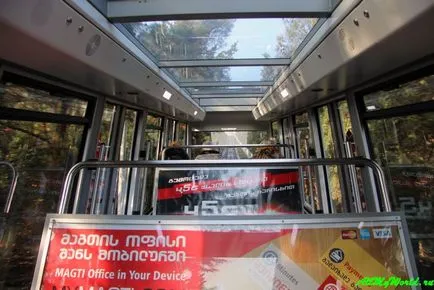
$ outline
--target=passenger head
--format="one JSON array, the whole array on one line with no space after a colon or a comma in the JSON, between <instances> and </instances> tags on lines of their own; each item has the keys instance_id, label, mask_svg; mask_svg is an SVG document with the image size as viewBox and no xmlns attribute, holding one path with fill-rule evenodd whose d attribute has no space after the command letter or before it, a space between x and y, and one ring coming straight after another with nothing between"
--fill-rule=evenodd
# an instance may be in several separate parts
<instances>
[{"instance_id":1,"label":"passenger head","mask_svg":"<svg viewBox=\"0 0 434 290\"><path fill-rule=\"evenodd\" d=\"M191 159L183 148L181 148L181 144L176 141L172 141L174 142L171 142L165 152L165 155L164 159L167 160L186 160Z\"/></svg>"},{"instance_id":2,"label":"passenger head","mask_svg":"<svg viewBox=\"0 0 434 290\"><path fill-rule=\"evenodd\" d=\"M265 147L260 147L256 149L254 155L253 154L253 159L271 159L275 158L275 155L277 151L277 148L269 146Z\"/></svg>"},{"instance_id":3,"label":"passenger head","mask_svg":"<svg viewBox=\"0 0 434 290\"><path fill-rule=\"evenodd\" d=\"M178 141L172 141L169 145L168 147L171 148L178 148L182 146Z\"/></svg>"},{"instance_id":4,"label":"passenger head","mask_svg":"<svg viewBox=\"0 0 434 290\"><path fill-rule=\"evenodd\" d=\"M219 154L219 150L217 148L209 147L205 147L201 149L200 154ZM207 141L202 144L203 145L216 145L216 144L210 141Z\"/></svg>"}]
</instances>

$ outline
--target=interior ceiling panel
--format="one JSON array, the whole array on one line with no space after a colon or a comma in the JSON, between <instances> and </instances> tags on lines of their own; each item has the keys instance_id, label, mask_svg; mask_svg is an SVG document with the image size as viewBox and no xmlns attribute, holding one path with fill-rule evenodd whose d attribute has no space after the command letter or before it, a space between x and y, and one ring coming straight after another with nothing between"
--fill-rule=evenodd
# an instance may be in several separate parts
<instances>
[{"instance_id":1,"label":"interior ceiling panel","mask_svg":"<svg viewBox=\"0 0 434 290\"><path fill-rule=\"evenodd\" d=\"M417 5L406 0L371 0L364 1L352 10L350 14L321 42L307 53L304 59L294 60L292 68L284 72L273 87L259 103L253 111L255 118L261 120L274 119L289 113L309 106L330 96L336 95L341 91L361 85L401 66L410 64L432 54L434 50L434 40L428 27L434 27L434 2L430 0L420 0ZM412 45L403 45L410 42Z\"/></svg>"},{"instance_id":2,"label":"interior ceiling panel","mask_svg":"<svg viewBox=\"0 0 434 290\"><path fill-rule=\"evenodd\" d=\"M171 81L167 81L143 63L138 55L133 55L114 41L64 2L55 0L46 0L41 3L30 0L22 1L5 0L1 2L0 17L0 32L3 39L9 39L0 46L0 58L7 61L77 85L148 109L161 112L183 120L204 119L205 111L198 106L193 100ZM170 100L164 99L163 94L166 90L172 94ZM80 3L86 5L85 1Z\"/></svg>"}]
</instances>

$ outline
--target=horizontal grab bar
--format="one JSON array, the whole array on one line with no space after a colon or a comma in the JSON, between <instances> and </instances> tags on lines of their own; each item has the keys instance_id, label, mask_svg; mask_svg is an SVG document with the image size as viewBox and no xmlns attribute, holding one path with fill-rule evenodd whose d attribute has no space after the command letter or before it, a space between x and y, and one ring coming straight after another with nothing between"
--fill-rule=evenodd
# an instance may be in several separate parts
<instances>
[{"instance_id":1,"label":"horizontal grab bar","mask_svg":"<svg viewBox=\"0 0 434 290\"><path fill-rule=\"evenodd\" d=\"M69 171L66 177L63 188L57 213L62 214L66 212L67 204L70 198L72 187L72 182L79 171L86 168L127 168L132 167L145 168L143 167L154 168L160 167L167 168L201 168L206 167L210 168L251 167L286 166L339 165L359 165L371 167L378 181L384 204L385 211L390 212L391 206L387 191L384 173L380 166L375 162L369 159L363 158L339 158L337 159L273 159L229 160L187 160L145 161L89 161L77 163ZM76 196L73 211L76 212L76 202L79 196ZM380 212L379 204L376 202L376 210Z\"/></svg>"}]
</instances>

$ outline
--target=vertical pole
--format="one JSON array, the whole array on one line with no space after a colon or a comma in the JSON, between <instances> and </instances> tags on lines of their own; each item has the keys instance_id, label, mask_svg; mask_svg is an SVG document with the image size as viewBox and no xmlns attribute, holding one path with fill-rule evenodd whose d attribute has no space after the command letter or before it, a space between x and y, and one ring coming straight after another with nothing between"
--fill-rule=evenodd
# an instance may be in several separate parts
<instances>
[{"instance_id":1,"label":"vertical pole","mask_svg":"<svg viewBox=\"0 0 434 290\"><path fill-rule=\"evenodd\" d=\"M142 215L144 214L144 210L145 204L150 204L147 202L149 202L151 198L148 198L153 195L151 195L146 193L147 187L147 181L148 169L149 168L145 167L143 173L144 180L143 178L143 184L141 196L140 209L140 215ZM151 142L148 141L146 144L145 150L146 150L145 156L145 160L149 160L150 154Z\"/></svg>"},{"instance_id":2,"label":"vertical pole","mask_svg":"<svg viewBox=\"0 0 434 290\"><path fill-rule=\"evenodd\" d=\"M119 160L122 140L122 134L124 126L125 118L125 107L118 106L119 110L117 110L115 118L116 125L113 131L113 138L111 141L111 148L112 150L111 154L112 156L111 160ZM107 214L118 214L117 202L119 171L119 169L113 168L111 171L111 175L110 182L108 199L107 210Z\"/></svg>"},{"instance_id":3,"label":"vertical pole","mask_svg":"<svg viewBox=\"0 0 434 290\"><path fill-rule=\"evenodd\" d=\"M349 92L347 97L348 101L348 104L355 142L357 145L357 150L359 154L363 157L370 159L371 157L370 155L368 142L365 128L362 122L356 98L353 92ZM367 211L372 212L377 212L381 211L380 206L377 189L375 185L375 179L371 169L365 167L362 170L363 182L364 194L366 201Z\"/></svg>"},{"instance_id":4,"label":"vertical pole","mask_svg":"<svg viewBox=\"0 0 434 290\"><path fill-rule=\"evenodd\" d=\"M322 207L323 213L330 213L327 190L327 186L324 171L324 167L315 166L313 170L315 170L316 175L317 179L317 193L321 203ZM315 151L316 158L322 158L322 153L320 135L319 123L317 118L315 109L308 110L308 112L312 138L313 138L313 143Z\"/></svg>"},{"instance_id":5,"label":"vertical pole","mask_svg":"<svg viewBox=\"0 0 434 290\"><path fill-rule=\"evenodd\" d=\"M143 170L138 168L132 168L130 183L128 200L127 211L127 215L133 215L134 213L138 213L139 209L140 196L139 191L140 187L138 182L143 179L141 177ZM132 160L139 160L140 156L140 151L142 151L144 146L144 135L147 112L143 111L139 111L137 118L137 125L134 143L134 151L132 155Z\"/></svg>"},{"instance_id":6,"label":"vertical pole","mask_svg":"<svg viewBox=\"0 0 434 290\"><path fill-rule=\"evenodd\" d=\"M187 136L186 134L186 145L192 145L192 130L191 125L187 123L186 132ZM190 157L190 158L192 157L191 152L192 154L192 150L189 148L187 148L187 153Z\"/></svg>"},{"instance_id":7,"label":"vertical pole","mask_svg":"<svg viewBox=\"0 0 434 290\"><path fill-rule=\"evenodd\" d=\"M344 158L346 154L345 153L345 149L343 136L344 136L342 125L339 114L338 108L336 102L332 102L332 103L328 105L328 108L332 133L332 137L334 141L334 158ZM352 188L351 183L352 181L348 173L348 167L343 165L339 166L337 164L337 170L342 198L343 208L344 212L350 212L354 209L352 206L351 198Z\"/></svg>"},{"instance_id":8,"label":"vertical pole","mask_svg":"<svg viewBox=\"0 0 434 290\"><path fill-rule=\"evenodd\" d=\"M93 109L92 119L89 128L87 132L82 161L96 158L96 152L99 134L102 121L103 113L104 113L105 97L99 95ZM74 208L74 213L85 213L88 200L90 192L89 190L92 176L92 170L84 170L80 172L80 174L77 183L77 189L75 193L75 197L77 208Z\"/></svg>"}]
</instances>

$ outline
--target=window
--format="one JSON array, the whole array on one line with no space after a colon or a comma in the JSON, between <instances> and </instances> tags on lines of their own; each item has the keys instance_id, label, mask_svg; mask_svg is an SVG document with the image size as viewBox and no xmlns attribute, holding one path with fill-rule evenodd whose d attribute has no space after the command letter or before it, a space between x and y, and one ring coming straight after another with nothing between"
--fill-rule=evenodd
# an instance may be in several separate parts
<instances>
[{"instance_id":1,"label":"window","mask_svg":"<svg viewBox=\"0 0 434 290\"><path fill-rule=\"evenodd\" d=\"M259 144L268 138L268 135L266 131L215 131L211 132L193 132L193 145L201 145L205 142L211 142L217 145L230 145L253 144ZM243 159L252 158L254 150L253 148L241 147L243 148L231 148L221 149L222 153L222 159L228 159L223 156L230 155L231 159ZM200 153L200 150L193 150L193 158ZM227 154L223 152L231 152Z\"/></svg>"},{"instance_id":2,"label":"window","mask_svg":"<svg viewBox=\"0 0 434 290\"><path fill-rule=\"evenodd\" d=\"M86 112L87 105L87 101L81 100L63 95L53 94L47 91L20 85L9 82L5 83L0 83L0 106L8 108L32 111L67 115L84 117Z\"/></svg>"},{"instance_id":3,"label":"window","mask_svg":"<svg viewBox=\"0 0 434 290\"><path fill-rule=\"evenodd\" d=\"M2 255L0 259L0 284L6 289L30 289L31 282L46 214L56 212L64 178L69 169L80 160L81 151L86 133L87 118L85 118L88 102L80 99L69 98L69 93L62 94L59 88L53 88L54 93L9 81L0 83L0 105L5 113L0 115L0 160L10 161L16 168L19 174L18 182L9 215L3 228L3 239L8 242L2 245ZM1 195L5 196L4 189L8 180L1 176L0 181ZM39 114L43 112L52 114Z\"/></svg>"},{"instance_id":4,"label":"window","mask_svg":"<svg viewBox=\"0 0 434 290\"><path fill-rule=\"evenodd\" d=\"M325 158L335 158L335 143L333 138L328 107L324 106L318 109L318 115L319 119L322 142L324 155ZM329 192L331 199L332 204L333 212L344 212L343 201L340 183L338 170L338 166L325 166L327 173L327 177Z\"/></svg>"},{"instance_id":5,"label":"window","mask_svg":"<svg viewBox=\"0 0 434 290\"><path fill-rule=\"evenodd\" d=\"M417 257L418 271L422 279L429 280L434 279L434 274L432 270L434 266L434 229L433 224L434 218L434 112L420 112L420 108L427 110L430 105L420 106L415 103L423 101L427 104L434 98L434 80L433 75L404 83L391 90L383 90L364 96L366 110L370 106L374 106L380 114L382 109L399 106L403 108L400 112L391 116L385 115L381 118L370 119L366 120L369 135L372 154L376 161L380 163L385 173L388 184L390 199L392 203L393 210L405 212L410 231L412 236L413 248Z\"/></svg>"},{"instance_id":6,"label":"window","mask_svg":"<svg viewBox=\"0 0 434 290\"><path fill-rule=\"evenodd\" d=\"M177 122L176 127L176 141L182 145L186 145L186 144L187 124L179 122Z\"/></svg>"},{"instance_id":7,"label":"window","mask_svg":"<svg viewBox=\"0 0 434 290\"><path fill-rule=\"evenodd\" d=\"M338 112L342 130L345 149L345 155L347 158L359 156L354 138L353 133L349 110L347 101L342 101L338 102ZM361 209L364 211L366 210L366 204L365 200L363 184L361 168L360 167L348 166L348 177L351 181L352 189L351 187L353 203L356 195L360 196Z\"/></svg>"},{"instance_id":8,"label":"window","mask_svg":"<svg viewBox=\"0 0 434 290\"><path fill-rule=\"evenodd\" d=\"M148 114L146 126L144 134L145 144L145 148L149 147L149 153L148 160L157 160L159 157L161 139L163 127L162 126L163 121L161 117L159 117ZM147 193L144 205L144 212L150 211L152 204L153 187L154 181L155 169L150 168L147 169L146 182L146 193Z\"/></svg>"},{"instance_id":9,"label":"window","mask_svg":"<svg viewBox=\"0 0 434 290\"><path fill-rule=\"evenodd\" d=\"M429 76L425 77L395 86L391 88L374 92L364 96L364 102L366 111L373 111L406 105L429 101L434 101L434 74Z\"/></svg>"},{"instance_id":10,"label":"window","mask_svg":"<svg viewBox=\"0 0 434 290\"><path fill-rule=\"evenodd\" d=\"M104 107L104 110L101 125L98 142L97 155L98 160L108 160L110 146L112 135L114 118L116 111L118 107L112 104L106 103Z\"/></svg>"},{"instance_id":11,"label":"window","mask_svg":"<svg viewBox=\"0 0 434 290\"><path fill-rule=\"evenodd\" d=\"M145 143L150 145L151 150L150 148L150 153L149 160L157 160L159 156L160 142L163 128L162 127L162 118L151 115L147 115L147 120L144 137L145 139Z\"/></svg>"},{"instance_id":12,"label":"window","mask_svg":"<svg viewBox=\"0 0 434 290\"><path fill-rule=\"evenodd\" d=\"M296 125L305 124L309 123L308 114L309 113L305 112L300 114L295 115L295 123Z\"/></svg>"}]
</instances>

